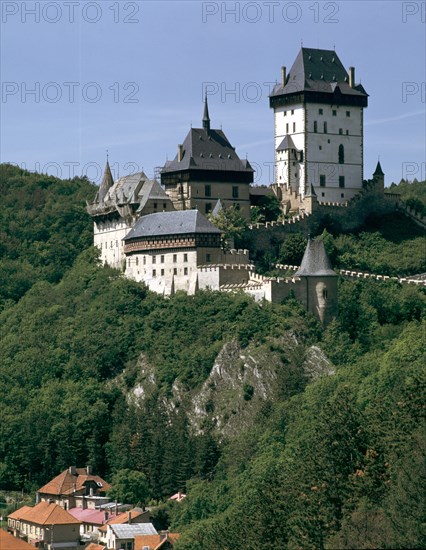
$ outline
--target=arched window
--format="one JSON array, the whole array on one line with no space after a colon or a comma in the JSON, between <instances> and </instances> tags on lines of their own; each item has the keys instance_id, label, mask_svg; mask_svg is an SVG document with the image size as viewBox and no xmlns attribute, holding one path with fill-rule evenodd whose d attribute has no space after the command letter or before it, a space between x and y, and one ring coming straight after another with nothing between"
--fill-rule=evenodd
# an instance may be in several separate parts
<instances>
[{"instance_id":1,"label":"arched window","mask_svg":"<svg viewBox=\"0 0 426 550\"><path fill-rule=\"evenodd\" d=\"M344 146L341 144L338 149L338 160L339 164L343 164L344 162Z\"/></svg>"}]
</instances>

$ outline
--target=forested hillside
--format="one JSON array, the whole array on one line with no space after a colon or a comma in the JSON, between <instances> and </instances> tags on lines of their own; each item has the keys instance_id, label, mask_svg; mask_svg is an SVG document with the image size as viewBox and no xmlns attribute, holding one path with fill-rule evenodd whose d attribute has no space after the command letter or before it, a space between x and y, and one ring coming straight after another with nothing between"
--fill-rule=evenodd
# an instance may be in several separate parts
<instances>
[{"instance_id":1,"label":"forested hillside","mask_svg":"<svg viewBox=\"0 0 426 550\"><path fill-rule=\"evenodd\" d=\"M339 317L324 330L292 299L281 305L256 304L246 295L205 292L164 299L109 268L100 268L91 240L91 222L84 210L84 199L93 197L94 187L85 180L62 181L8 167L2 170L0 184L5 201L1 206L0 411L0 489L34 490L68 466L91 464L94 470L111 481L137 471L146 475L145 501L163 499L180 489L189 493L184 502L160 505L155 521L183 533L178 548L204 549L247 548L422 548L426 546L424 485L426 449L424 417L426 292L421 288L392 281L339 281ZM381 268L393 262L400 274L423 265L419 244L424 237L411 226L397 236L391 232L392 220L382 221L380 233ZM339 236L323 235L327 248L339 247ZM411 239L417 243L407 256L402 250ZM399 265L391 250L400 245L398 257L409 265ZM37 208L33 208L32 195L41 197ZM227 381L223 387L216 383L221 377ZM366 261L376 261L372 253Z\"/></svg>"}]
</instances>

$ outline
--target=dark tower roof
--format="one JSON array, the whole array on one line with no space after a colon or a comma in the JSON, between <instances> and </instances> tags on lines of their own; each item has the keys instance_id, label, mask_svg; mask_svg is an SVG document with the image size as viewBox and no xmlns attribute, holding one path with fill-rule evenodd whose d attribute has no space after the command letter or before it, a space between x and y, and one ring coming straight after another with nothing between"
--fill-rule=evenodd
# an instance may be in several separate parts
<instances>
[{"instance_id":1,"label":"dark tower roof","mask_svg":"<svg viewBox=\"0 0 426 550\"><path fill-rule=\"evenodd\" d=\"M158 236L168 236L188 234L221 234L221 231L217 228L205 217L197 209L191 210L166 212L149 214L138 219L130 232L125 236L124 240L126 241L138 238L144 238Z\"/></svg>"},{"instance_id":2,"label":"dark tower roof","mask_svg":"<svg viewBox=\"0 0 426 550\"><path fill-rule=\"evenodd\" d=\"M205 95L204 110L202 124L203 128L208 132L210 129L210 119L209 115L207 98L207 94Z\"/></svg>"},{"instance_id":3,"label":"dark tower roof","mask_svg":"<svg viewBox=\"0 0 426 550\"><path fill-rule=\"evenodd\" d=\"M308 192L305 196L305 198L313 197L317 197L313 184L312 183L309 185L309 189Z\"/></svg>"},{"instance_id":4,"label":"dark tower roof","mask_svg":"<svg viewBox=\"0 0 426 550\"><path fill-rule=\"evenodd\" d=\"M109 161L107 160L102 180L96 197L94 202L103 202L104 199L108 191L114 183L109 163Z\"/></svg>"},{"instance_id":5,"label":"dark tower roof","mask_svg":"<svg viewBox=\"0 0 426 550\"><path fill-rule=\"evenodd\" d=\"M375 171L373 174L373 176L384 176L384 172L382 170L380 163L380 161L378 161L377 164Z\"/></svg>"},{"instance_id":6,"label":"dark tower roof","mask_svg":"<svg viewBox=\"0 0 426 550\"><path fill-rule=\"evenodd\" d=\"M283 86L282 82L275 86L270 96L270 104L273 108L279 97L296 97L300 103L300 95L304 94L306 98L316 102L322 102L328 97L333 98L334 104L351 104L363 106L367 106L368 95L361 84L350 86L348 74L335 51L329 50L306 48L302 48L294 62Z\"/></svg>"},{"instance_id":7,"label":"dark tower roof","mask_svg":"<svg viewBox=\"0 0 426 550\"><path fill-rule=\"evenodd\" d=\"M333 271L330 260L325 250L324 244L322 240L319 239L315 240L309 240L300 266L294 276L337 276L337 274Z\"/></svg>"}]
</instances>

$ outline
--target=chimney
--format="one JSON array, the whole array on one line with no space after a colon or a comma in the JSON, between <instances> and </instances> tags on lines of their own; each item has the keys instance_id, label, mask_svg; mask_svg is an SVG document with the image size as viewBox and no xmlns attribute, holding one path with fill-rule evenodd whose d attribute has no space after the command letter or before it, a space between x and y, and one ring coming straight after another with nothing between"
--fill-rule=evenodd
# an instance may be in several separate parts
<instances>
[{"instance_id":1,"label":"chimney","mask_svg":"<svg viewBox=\"0 0 426 550\"><path fill-rule=\"evenodd\" d=\"M131 524L131 513L129 510L127 514L128 520L128 524Z\"/></svg>"},{"instance_id":2,"label":"chimney","mask_svg":"<svg viewBox=\"0 0 426 550\"><path fill-rule=\"evenodd\" d=\"M178 162L181 162L183 154L183 146L184 145L180 144L178 146L178 159L177 157Z\"/></svg>"},{"instance_id":3,"label":"chimney","mask_svg":"<svg viewBox=\"0 0 426 550\"><path fill-rule=\"evenodd\" d=\"M70 466L69 469L69 474L73 476L76 476L77 475L76 468L75 466Z\"/></svg>"},{"instance_id":4,"label":"chimney","mask_svg":"<svg viewBox=\"0 0 426 550\"><path fill-rule=\"evenodd\" d=\"M107 522L109 518L109 514L108 511L104 511L104 521Z\"/></svg>"},{"instance_id":5,"label":"chimney","mask_svg":"<svg viewBox=\"0 0 426 550\"><path fill-rule=\"evenodd\" d=\"M89 496L92 497L94 496L94 493L92 485L89 490Z\"/></svg>"},{"instance_id":6,"label":"chimney","mask_svg":"<svg viewBox=\"0 0 426 550\"><path fill-rule=\"evenodd\" d=\"M286 66L282 66L281 68L282 80L282 87L284 87L286 82Z\"/></svg>"},{"instance_id":7,"label":"chimney","mask_svg":"<svg viewBox=\"0 0 426 550\"><path fill-rule=\"evenodd\" d=\"M91 475L92 473L92 469L90 465L87 465L86 467L86 471L87 475Z\"/></svg>"},{"instance_id":8,"label":"chimney","mask_svg":"<svg viewBox=\"0 0 426 550\"><path fill-rule=\"evenodd\" d=\"M349 67L349 84L351 88L354 88L355 86L355 68L353 67Z\"/></svg>"}]
</instances>

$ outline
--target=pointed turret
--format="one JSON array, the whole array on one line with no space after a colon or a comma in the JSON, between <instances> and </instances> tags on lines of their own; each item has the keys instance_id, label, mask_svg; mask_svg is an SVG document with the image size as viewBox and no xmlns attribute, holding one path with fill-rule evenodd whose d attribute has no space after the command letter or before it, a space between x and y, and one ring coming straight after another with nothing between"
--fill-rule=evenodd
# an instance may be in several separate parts
<instances>
[{"instance_id":1,"label":"pointed turret","mask_svg":"<svg viewBox=\"0 0 426 550\"><path fill-rule=\"evenodd\" d=\"M294 276L337 276L337 274L333 271L330 260L325 250L323 241L319 239L315 240L309 239L305 251L301 264Z\"/></svg>"},{"instance_id":2,"label":"pointed turret","mask_svg":"<svg viewBox=\"0 0 426 550\"><path fill-rule=\"evenodd\" d=\"M373 174L373 176L384 176L384 173L381 167L380 161L378 161L377 164L375 171Z\"/></svg>"},{"instance_id":3,"label":"pointed turret","mask_svg":"<svg viewBox=\"0 0 426 550\"><path fill-rule=\"evenodd\" d=\"M205 95L204 110L202 124L203 128L208 132L210 131L210 119L209 115L207 98L207 94Z\"/></svg>"},{"instance_id":4,"label":"pointed turret","mask_svg":"<svg viewBox=\"0 0 426 550\"><path fill-rule=\"evenodd\" d=\"M107 160L103 176L95 201L99 203L104 201L105 196L114 183L109 163L109 161Z\"/></svg>"}]
</instances>

